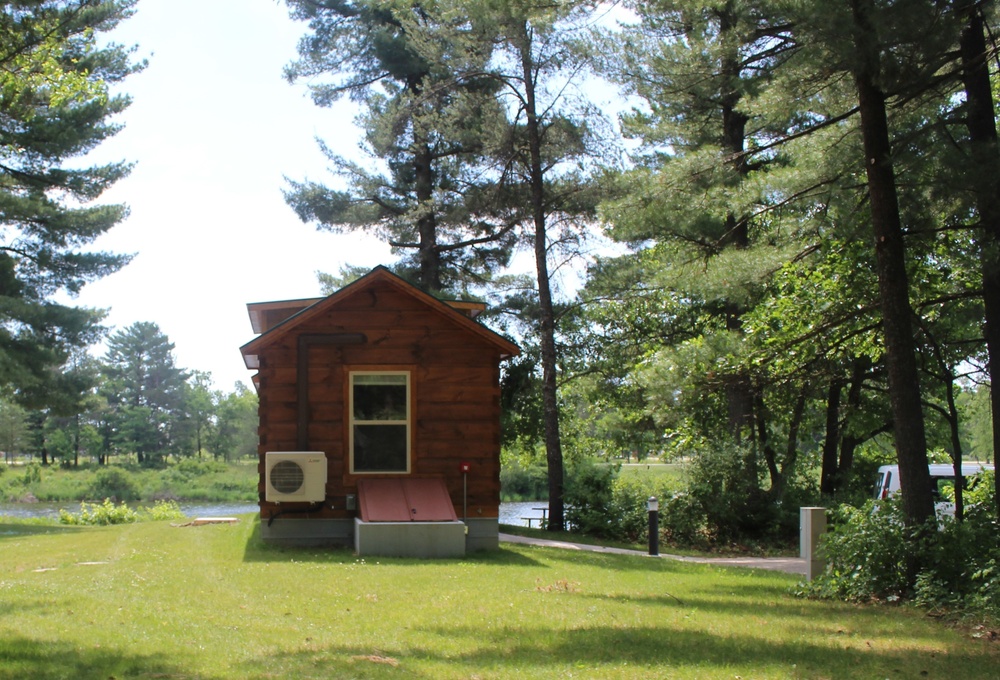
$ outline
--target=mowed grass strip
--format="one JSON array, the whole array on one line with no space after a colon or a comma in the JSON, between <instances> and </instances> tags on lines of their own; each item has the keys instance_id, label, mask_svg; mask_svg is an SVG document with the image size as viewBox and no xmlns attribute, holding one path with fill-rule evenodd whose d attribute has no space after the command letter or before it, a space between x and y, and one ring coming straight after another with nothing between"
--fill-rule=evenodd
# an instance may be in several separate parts
<instances>
[{"instance_id":1,"label":"mowed grass strip","mask_svg":"<svg viewBox=\"0 0 1000 680\"><path fill-rule=\"evenodd\" d=\"M429 561L357 557L347 550L284 550L262 545L256 518L242 517L239 524L173 528L169 523L73 528L0 523L0 678L240 678L888 678L934 677L993 678L999 661L997 643L974 639L908 608L863 607L798 599L789 594L797 579L784 574L686 564L661 559L584 553L512 545L461 560Z\"/></svg>"}]
</instances>

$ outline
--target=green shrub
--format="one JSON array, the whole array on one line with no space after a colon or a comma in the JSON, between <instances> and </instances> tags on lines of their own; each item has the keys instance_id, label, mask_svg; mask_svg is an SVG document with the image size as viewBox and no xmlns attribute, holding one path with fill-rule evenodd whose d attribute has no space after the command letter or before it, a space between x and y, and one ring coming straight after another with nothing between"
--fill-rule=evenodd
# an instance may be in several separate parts
<instances>
[{"instance_id":1,"label":"green shrub","mask_svg":"<svg viewBox=\"0 0 1000 680\"><path fill-rule=\"evenodd\" d=\"M534 501L548 498L548 476L545 466L540 462L525 465L515 458L503 462L500 474L501 492L501 498L505 501Z\"/></svg>"},{"instance_id":2,"label":"green shrub","mask_svg":"<svg viewBox=\"0 0 1000 680\"><path fill-rule=\"evenodd\" d=\"M996 521L992 485L981 483L969 495L970 503L963 523L947 516L931 521L933 526L918 531L904 526L899 497L879 501L877 507L872 500L860 508L841 506L832 513L832 531L824 538L823 547L827 561L826 571L805 590L810 594L854 601L909 599L929 609L972 617L1000 618L1000 527ZM909 564L919 565L913 576L909 575Z\"/></svg>"},{"instance_id":3,"label":"green shrub","mask_svg":"<svg viewBox=\"0 0 1000 680\"><path fill-rule=\"evenodd\" d=\"M112 502L109 498L105 498L101 504L82 502L80 512L76 515L60 509L60 523L70 525L110 525L130 523L138 521L139 517L137 512L123 503L119 504Z\"/></svg>"},{"instance_id":4,"label":"green shrub","mask_svg":"<svg viewBox=\"0 0 1000 680\"><path fill-rule=\"evenodd\" d=\"M823 549L827 562L825 573L815 580L810 586L816 594L852 601L896 599L905 595L913 588L907 579L907 562L913 554L913 532L905 527L899 497L880 501L877 510L871 500L859 508L843 504L831 511L829 531L824 538Z\"/></svg>"},{"instance_id":5,"label":"green shrub","mask_svg":"<svg viewBox=\"0 0 1000 680\"><path fill-rule=\"evenodd\" d=\"M154 521L165 520L176 520L183 519L186 517L175 500L163 500L161 501L156 501L152 507L148 507L140 508L140 515L144 518Z\"/></svg>"},{"instance_id":6,"label":"green shrub","mask_svg":"<svg viewBox=\"0 0 1000 680\"><path fill-rule=\"evenodd\" d=\"M769 491L763 462L754 460L758 455L746 447L729 442L716 442L705 447L693 455L687 469L688 484L687 491L700 506L704 514L704 536L714 543L727 544L741 544L762 542L786 545L797 537L800 505L813 505L818 494L813 481L805 474L791 475L786 481L782 498L777 498ZM690 517L694 509L688 508Z\"/></svg>"},{"instance_id":7,"label":"green shrub","mask_svg":"<svg viewBox=\"0 0 1000 680\"><path fill-rule=\"evenodd\" d=\"M668 494L660 499L659 523L661 534L666 541L677 545L705 547L709 542L706 514L700 501L691 494L685 491Z\"/></svg>"},{"instance_id":8,"label":"green shrub","mask_svg":"<svg viewBox=\"0 0 1000 680\"><path fill-rule=\"evenodd\" d=\"M131 508L124 503L117 504L106 498L101 504L83 502L79 513L74 514L64 510L60 510L59 522L63 524L70 525L113 525L131 523L146 520L172 520L181 519L185 517L176 502L170 501L160 501L155 503L153 507Z\"/></svg>"},{"instance_id":9,"label":"green shrub","mask_svg":"<svg viewBox=\"0 0 1000 680\"><path fill-rule=\"evenodd\" d=\"M212 460L200 460L192 458L187 458L182 460L171 468L190 476L198 476L210 474L215 474L226 473L229 468L227 464L223 462Z\"/></svg>"},{"instance_id":10,"label":"green shrub","mask_svg":"<svg viewBox=\"0 0 1000 680\"><path fill-rule=\"evenodd\" d=\"M42 468L38 463L32 462L25 467L24 474L22 480L23 485L27 487L31 485L40 484L42 479Z\"/></svg>"},{"instance_id":11,"label":"green shrub","mask_svg":"<svg viewBox=\"0 0 1000 680\"><path fill-rule=\"evenodd\" d=\"M608 538L614 537L615 518L613 512L613 484L619 468L618 465L599 465L588 459L575 465L567 481L564 496L566 521L574 531L589 535Z\"/></svg>"},{"instance_id":12,"label":"green shrub","mask_svg":"<svg viewBox=\"0 0 1000 680\"><path fill-rule=\"evenodd\" d=\"M136 500L141 497L137 486L128 472L118 467L110 467L99 470L88 495L94 498L113 498L120 501Z\"/></svg>"},{"instance_id":13,"label":"green shrub","mask_svg":"<svg viewBox=\"0 0 1000 680\"><path fill-rule=\"evenodd\" d=\"M707 446L692 457L688 470L688 491L701 506L705 515L706 527L713 537L725 542L740 541L747 533L756 534L762 527L770 525L770 518L762 518L754 502L759 496L758 481L748 476L746 459L749 454L742 448L730 443L716 443Z\"/></svg>"},{"instance_id":14,"label":"green shrub","mask_svg":"<svg viewBox=\"0 0 1000 680\"><path fill-rule=\"evenodd\" d=\"M995 506L978 503L968 507L963 523L948 517L926 543L926 552L922 564L926 565L914 584L914 601L931 609L953 612L963 610L971 614L983 614L1000 620L1000 528L994 516Z\"/></svg>"},{"instance_id":15,"label":"green shrub","mask_svg":"<svg viewBox=\"0 0 1000 680\"><path fill-rule=\"evenodd\" d=\"M814 479L803 473L791 476L786 482L782 499L777 499L766 490L767 479L755 479L748 472L748 451L731 443L720 443L697 451L686 466L683 479L650 471L630 469L628 475L620 474L620 467L589 459L577 462L568 470L565 496L567 520L574 531L629 542L641 542L648 539L648 515L645 504L651 495L660 500L659 523L662 540L678 546L706 549L718 546L757 544L785 547L798 537L799 506L815 505L818 492Z\"/></svg>"},{"instance_id":16,"label":"green shrub","mask_svg":"<svg viewBox=\"0 0 1000 680\"><path fill-rule=\"evenodd\" d=\"M647 541L649 521L647 503L650 496L663 497L663 493L656 488L655 481L635 477L623 478L616 473L616 477L613 481L610 514L612 519L610 528L612 536L617 539L632 542Z\"/></svg>"},{"instance_id":17,"label":"green shrub","mask_svg":"<svg viewBox=\"0 0 1000 680\"><path fill-rule=\"evenodd\" d=\"M590 459L576 463L570 470L565 492L566 518L572 530L580 533L627 542L640 542L648 539L648 521L647 500L652 496L662 499L672 497L672 492L669 488L669 480L656 476L643 477L631 475L626 478L620 477L621 464L608 464ZM662 504L659 517L665 517Z\"/></svg>"},{"instance_id":18,"label":"green shrub","mask_svg":"<svg viewBox=\"0 0 1000 680\"><path fill-rule=\"evenodd\" d=\"M675 522L682 521L676 514L677 509L672 500L679 492L674 488L675 484L673 478L656 475L639 476L635 475L619 476L613 482L612 510L614 519L614 531L616 538L631 542L647 542L648 536L649 517L647 506L650 497L656 497L659 504L659 527L661 536L669 541L676 541L676 533L673 528Z\"/></svg>"}]
</instances>

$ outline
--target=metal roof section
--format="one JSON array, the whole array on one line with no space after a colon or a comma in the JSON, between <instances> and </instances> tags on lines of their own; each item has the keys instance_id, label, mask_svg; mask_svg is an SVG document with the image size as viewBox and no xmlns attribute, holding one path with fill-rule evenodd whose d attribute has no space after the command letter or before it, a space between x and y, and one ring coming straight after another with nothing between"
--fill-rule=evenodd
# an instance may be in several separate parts
<instances>
[{"instance_id":1,"label":"metal roof section","mask_svg":"<svg viewBox=\"0 0 1000 680\"><path fill-rule=\"evenodd\" d=\"M322 300L324 298L307 298L309 299L248 303L247 308L254 334L264 333L304 309Z\"/></svg>"},{"instance_id":2,"label":"metal roof section","mask_svg":"<svg viewBox=\"0 0 1000 680\"><path fill-rule=\"evenodd\" d=\"M486 307L485 303L459 300L442 300L445 304L462 313L472 319L476 318L485 311Z\"/></svg>"},{"instance_id":3,"label":"metal roof section","mask_svg":"<svg viewBox=\"0 0 1000 680\"><path fill-rule=\"evenodd\" d=\"M361 520L365 522L446 522L458 520L455 510L443 478L378 478L358 480L358 497Z\"/></svg>"}]
</instances>

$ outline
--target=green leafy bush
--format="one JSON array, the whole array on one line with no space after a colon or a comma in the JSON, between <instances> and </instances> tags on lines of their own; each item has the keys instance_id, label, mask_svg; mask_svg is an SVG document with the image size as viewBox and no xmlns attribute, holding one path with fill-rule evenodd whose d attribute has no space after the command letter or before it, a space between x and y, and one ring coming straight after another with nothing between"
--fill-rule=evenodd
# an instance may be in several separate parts
<instances>
[{"instance_id":1,"label":"green leafy bush","mask_svg":"<svg viewBox=\"0 0 1000 680\"><path fill-rule=\"evenodd\" d=\"M95 498L113 498L120 501L137 500L141 497L137 486L128 472L115 466L99 470L88 495Z\"/></svg>"},{"instance_id":2,"label":"green leafy bush","mask_svg":"<svg viewBox=\"0 0 1000 680\"><path fill-rule=\"evenodd\" d=\"M502 501L530 501L546 499L548 495L548 478L545 466L540 463L524 464L516 458L512 457L504 460L500 473L501 491Z\"/></svg>"},{"instance_id":3,"label":"green leafy bush","mask_svg":"<svg viewBox=\"0 0 1000 680\"><path fill-rule=\"evenodd\" d=\"M647 502L651 495L660 499L670 494L665 489L658 486L655 481L615 476L612 487L611 515L613 519L611 526L614 537L631 542L639 542L648 540L649 518L647 508Z\"/></svg>"},{"instance_id":4,"label":"green leafy bush","mask_svg":"<svg viewBox=\"0 0 1000 680\"><path fill-rule=\"evenodd\" d=\"M909 599L931 610L971 617L986 617L994 621L1000 619L1000 526L996 521L992 478L982 479L969 496L969 505L963 523L946 516L931 520L932 526L920 529L905 527L899 497L875 502L870 501L860 508L841 506L832 513L832 530L822 542L828 564L825 572L805 589L808 594L856 601ZM919 565L912 576L907 568L909 564Z\"/></svg>"},{"instance_id":5,"label":"green leafy bush","mask_svg":"<svg viewBox=\"0 0 1000 680\"><path fill-rule=\"evenodd\" d=\"M746 461L756 455L740 446L727 442L717 442L701 450L692 459L688 471L689 478L688 491L700 504L705 514L706 529L714 541L728 543L774 537L789 526L790 521L783 521L780 509L761 487L760 480L754 478Z\"/></svg>"},{"instance_id":6,"label":"green leafy bush","mask_svg":"<svg viewBox=\"0 0 1000 680\"><path fill-rule=\"evenodd\" d=\"M190 476L199 476L209 474L214 474L225 473L228 469L228 465L224 462L212 460L200 460L192 458L186 458L177 463L173 468L180 472Z\"/></svg>"},{"instance_id":7,"label":"green leafy bush","mask_svg":"<svg viewBox=\"0 0 1000 680\"><path fill-rule=\"evenodd\" d=\"M101 503L92 503L82 502L80 512L76 514L70 513L65 510L60 510L60 523L70 525L112 525L136 522L140 519L138 512L123 503L119 504L112 502L108 497Z\"/></svg>"},{"instance_id":8,"label":"green leafy bush","mask_svg":"<svg viewBox=\"0 0 1000 680\"><path fill-rule=\"evenodd\" d=\"M706 514L701 502L689 492L681 491L664 496L660 500L659 525L662 536L668 542L679 545L705 547L709 542Z\"/></svg>"},{"instance_id":9,"label":"green leafy bush","mask_svg":"<svg viewBox=\"0 0 1000 680\"><path fill-rule=\"evenodd\" d=\"M181 519L185 517L175 501L158 501L151 507L132 508L123 503L117 504L107 498L101 503L91 503L83 502L79 513L71 513L65 510L60 510L59 520L61 524L72 525L111 525L131 523L147 520L172 520Z\"/></svg>"},{"instance_id":10,"label":"green leafy bush","mask_svg":"<svg viewBox=\"0 0 1000 680\"><path fill-rule=\"evenodd\" d=\"M38 463L32 462L25 467L24 474L22 480L23 486L29 486L35 484L40 484L42 479L42 468Z\"/></svg>"},{"instance_id":11,"label":"green leafy bush","mask_svg":"<svg viewBox=\"0 0 1000 680\"><path fill-rule=\"evenodd\" d=\"M823 549L827 562L826 572L809 586L815 594L854 601L897 599L906 595L913 587L908 581L906 564L913 554L913 532L905 527L899 497L880 501L877 509L871 500L859 508L843 504L831 511L829 531L824 538Z\"/></svg>"},{"instance_id":12,"label":"green leafy bush","mask_svg":"<svg viewBox=\"0 0 1000 680\"><path fill-rule=\"evenodd\" d=\"M176 501L164 500L162 501L156 501L152 507L146 507L140 508L140 514L142 518L154 521L165 520L177 520L186 518Z\"/></svg>"},{"instance_id":13,"label":"green leafy bush","mask_svg":"<svg viewBox=\"0 0 1000 680\"><path fill-rule=\"evenodd\" d=\"M619 466L599 465L589 460L575 464L572 474L567 482L564 496L565 508L565 518L574 531L589 535L608 538L614 537L616 518L613 513L613 485Z\"/></svg>"},{"instance_id":14,"label":"green leafy bush","mask_svg":"<svg viewBox=\"0 0 1000 680\"><path fill-rule=\"evenodd\" d=\"M599 463L591 459L577 462L570 471L565 491L566 518L572 530L580 533L627 542L640 542L648 539L648 520L647 501L651 495L661 499L672 497L668 481L654 477L620 477L620 464ZM659 517L664 518L663 505Z\"/></svg>"}]
</instances>

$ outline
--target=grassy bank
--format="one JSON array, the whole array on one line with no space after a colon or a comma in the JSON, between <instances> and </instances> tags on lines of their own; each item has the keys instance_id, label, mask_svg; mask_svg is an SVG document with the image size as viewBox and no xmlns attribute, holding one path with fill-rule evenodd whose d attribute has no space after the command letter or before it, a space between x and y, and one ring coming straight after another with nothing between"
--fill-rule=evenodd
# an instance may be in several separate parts
<instances>
[{"instance_id":1,"label":"grassy bank","mask_svg":"<svg viewBox=\"0 0 1000 680\"><path fill-rule=\"evenodd\" d=\"M5 568L0 579L0 678L207 678L555 678L827 678L938 677L993 678L999 658L996 644L971 638L908 608L871 608L796 599L788 594L796 579L789 575L700 566L647 558L508 546L497 552L456 560L361 559L346 551L277 549L261 545L256 520L246 516L235 526L173 527L164 522L91 529L0 524L0 544Z\"/></svg>"},{"instance_id":2,"label":"grassy bank","mask_svg":"<svg viewBox=\"0 0 1000 680\"><path fill-rule=\"evenodd\" d=\"M42 466L36 463L11 466L0 464L0 502L18 502L33 499L40 501L99 501L111 496L118 499L150 502L163 499L182 500L202 500L236 502L256 500L258 476L256 462L229 464L207 460L203 461L187 459L161 468L147 468L136 465L113 464L105 466L86 464L79 467Z\"/></svg>"}]
</instances>

